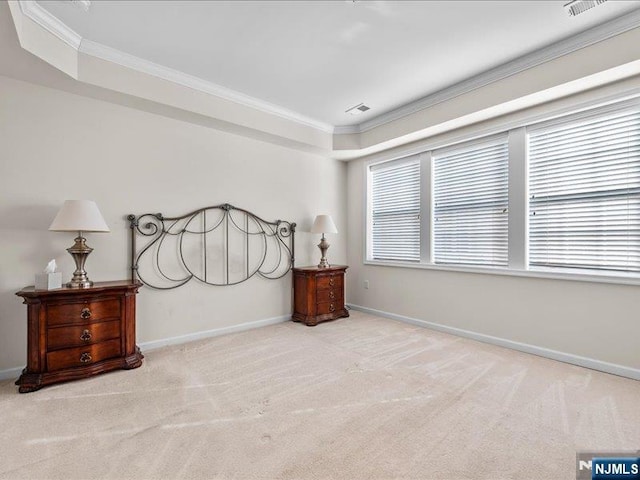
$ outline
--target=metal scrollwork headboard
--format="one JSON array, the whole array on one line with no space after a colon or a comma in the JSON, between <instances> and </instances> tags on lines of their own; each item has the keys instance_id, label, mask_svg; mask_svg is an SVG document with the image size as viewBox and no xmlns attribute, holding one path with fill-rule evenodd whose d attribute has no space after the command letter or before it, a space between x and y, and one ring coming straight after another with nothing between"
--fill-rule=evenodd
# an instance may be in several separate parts
<instances>
[{"instance_id":1,"label":"metal scrollwork headboard","mask_svg":"<svg viewBox=\"0 0 640 480\"><path fill-rule=\"evenodd\" d=\"M172 289L182 286L194 279L209 285L224 286L239 284L257 275L266 279L276 279L284 277L294 266L295 240L295 223L281 220L269 222L248 211L225 203L220 205L202 208L177 217L166 217L161 214L128 215L131 232L131 277L155 289ZM138 249L138 240L148 240Z\"/></svg>"}]
</instances>

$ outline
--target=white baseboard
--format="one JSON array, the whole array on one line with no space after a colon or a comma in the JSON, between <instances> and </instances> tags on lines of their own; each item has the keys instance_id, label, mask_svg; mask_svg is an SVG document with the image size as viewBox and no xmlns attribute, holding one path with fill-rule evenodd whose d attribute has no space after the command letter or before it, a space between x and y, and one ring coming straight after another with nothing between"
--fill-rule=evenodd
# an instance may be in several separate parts
<instances>
[{"instance_id":1,"label":"white baseboard","mask_svg":"<svg viewBox=\"0 0 640 480\"><path fill-rule=\"evenodd\" d=\"M291 314L281 316L258 320L230 326L224 327L173 337L141 343L137 344L143 352L152 350L166 346L185 343L197 340L209 338L248 330L281 323L291 319Z\"/></svg>"},{"instance_id":2,"label":"white baseboard","mask_svg":"<svg viewBox=\"0 0 640 480\"><path fill-rule=\"evenodd\" d=\"M231 326L208 330L179 336L139 343L137 344L143 352L160 348L165 346L185 343L197 340L209 338L253 329L285 322L291 319L291 315L280 316L253 321ZM0 381L11 379L17 379L24 367L9 368L11 369L0 370Z\"/></svg>"},{"instance_id":3,"label":"white baseboard","mask_svg":"<svg viewBox=\"0 0 640 480\"><path fill-rule=\"evenodd\" d=\"M350 308L365 313L400 321L411 324L474 340L499 346L555 360L636 380L640 380L640 370L621 365L615 364L532 345L492 336L422 320L361 306L349 304Z\"/></svg>"},{"instance_id":4,"label":"white baseboard","mask_svg":"<svg viewBox=\"0 0 640 480\"><path fill-rule=\"evenodd\" d=\"M9 379L17 379L20 375L21 374L24 367L16 367L14 368L7 369L3 370L0 370L0 381L8 380Z\"/></svg>"}]
</instances>

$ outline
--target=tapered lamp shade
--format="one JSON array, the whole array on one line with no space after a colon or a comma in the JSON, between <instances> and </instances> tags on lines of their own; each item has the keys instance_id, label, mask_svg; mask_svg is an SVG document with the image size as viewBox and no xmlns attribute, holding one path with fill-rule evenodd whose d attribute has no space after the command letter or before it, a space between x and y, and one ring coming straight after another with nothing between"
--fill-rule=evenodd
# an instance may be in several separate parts
<instances>
[{"instance_id":1,"label":"tapered lamp shade","mask_svg":"<svg viewBox=\"0 0 640 480\"><path fill-rule=\"evenodd\" d=\"M325 233L339 233L330 215L317 215L311 229L311 233L322 233L321 243L317 246L321 251L321 260L318 266L320 268L326 268L330 267L326 257L326 252L329 247L330 246L325 237Z\"/></svg>"},{"instance_id":2,"label":"tapered lamp shade","mask_svg":"<svg viewBox=\"0 0 640 480\"><path fill-rule=\"evenodd\" d=\"M311 233L338 233L336 226L332 219L331 215L317 215L314 221L313 225L311 229Z\"/></svg>"},{"instance_id":3,"label":"tapered lamp shade","mask_svg":"<svg viewBox=\"0 0 640 480\"><path fill-rule=\"evenodd\" d=\"M50 231L65 231L88 232L110 232L109 228L106 223L95 202L88 200L66 200L51 224L49 228Z\"/></svg>"},{"instance_id":4,"label":"tapered lamp shade","mask_svg":"<svg viewBox=\"0 0 640 480\"><path fill-rule=\"evenodd\" d=\"M70 288L87 288L92 286L93 282L89 279L86 271L84 267L87 257L94 250L86 245L86 240L83 236L84 232L109 232L109 229L95 202L88 200L66 200L51 224L48 230L65 232L69 231L78 232L74 245L67 250L73 258L76 264L76 268L71 281L65 285Z\"/></svg>"}]
</instances>

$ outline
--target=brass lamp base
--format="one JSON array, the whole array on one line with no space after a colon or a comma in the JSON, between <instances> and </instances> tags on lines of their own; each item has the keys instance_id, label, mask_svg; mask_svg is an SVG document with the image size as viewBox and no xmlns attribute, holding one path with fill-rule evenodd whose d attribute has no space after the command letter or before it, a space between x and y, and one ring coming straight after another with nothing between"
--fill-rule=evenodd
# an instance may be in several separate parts
<instances>
[{"instance_id":1,"label":"brass lamp base","mask_svg":"<svg viewBox=\"0 0 640 480\"><path fill-rule=\"evenodd\" d=\"M330 246L329 242L326 239L323 232L321 240L318 246L321 251L321 260L319 264L318 263L318 268L326 268L330 267L330 265L327 260L326 256L326 252Z\"/></svg>"},{"instance_id":2,"label":"brass lamp base","mask_svg":"<svg viewBox=\"0 0 640 480\"><path fill-rule=\"evenodd\" d=\"M71 281L66 284L66 287L71 288L87 288L92 286L93 282L89 279L86 271L84 267L87 257L94 250L86 245L86 239L82 236L82 232L78 232L78 237L75 238L75 242L73 246L67 249L73 258L76 264L76 269L73 274Z\"/></svg>"},{"instance_id":3,"label":"brass lamp base","mask_svg":"<svg viewBox=\"0 0 640 480\"><path fill-rule=\"evenodd\" d=\"M89 280L84 281L72 279L71 281L66 283L65 286L68 288L88 288L92 286L93 286L93 281Z\"/></svg>"}]
</instances>

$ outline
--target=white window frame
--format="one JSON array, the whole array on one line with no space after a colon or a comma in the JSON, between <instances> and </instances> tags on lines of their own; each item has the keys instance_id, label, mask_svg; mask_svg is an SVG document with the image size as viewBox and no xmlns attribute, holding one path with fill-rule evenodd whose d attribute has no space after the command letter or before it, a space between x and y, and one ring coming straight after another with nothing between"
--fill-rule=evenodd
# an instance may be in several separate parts
<instances>
[{"instance_id":1,"label":"white window frame","mask_svg":"<svg viewBox=\"0 0 640 480\"><path fill-rule=\"evenodd\" d=\"M544 122L533 126L528 129L528 134L534 134L549 128L562 127L581 124L584 121L592 121L596 120L600 121L606 116L611 114L626 115L631 114L636 115L640 114L640 105L629 105L620 104L612 108L602 108L579 115L571 115L548 122ZM592 271L598 271L608 273L615 270L615 267L608 270L605 268L600 269L594 267ZM529 265L530 270L537 270L545 267L538 265ZM625 275L629 275L630 271L618 270ZM529 220L532 220L531 211L529 211ZM577 271L578 266L571 269ZM548 267L553 269L560 268L559 267ZM577 250L573 246L573 251ZM635 273L640 275L640 271ZM530 195L526 198L531 198Z\"/></svg>"},{"instance_id":2,"label":"white window frame","mask_svg":"<svg viewBox=\"0 0 640 480\"><path fill-rule=\"evenodd\" d=\"M372 260L370 252L371 245L370 226L371 213L370 196L371 186L370 166L391 161L400 161L402 157L396 157L392 159L372 160L364 163L365 187L364 192L365 216L364 214L363 264L370 265L485 274L581 281L633 285L640 285L640 274L610 271L564 269L556 267L550 268L538 267L528 268L528 214L529 210L527 140L527 128L534 129L545 123L565 122L570 118L575 119L632 107L640 107L640 94L635 93L633 97L625 100L619 98L598 104L592 103L572 111L567 109L541 118L531 118L486 134L441 145L437 144L425 146L422 151L404 156L413 158L419 156L421 164L421 257L419 263L412 263ZM433 168L432 155L434 150L464 144L483 143L504 133L508 134L509 150L509 226L508 235L509 259L507 267L474 266L437 264L433 262Z\"/></svg>"},{"instance_id":3,"label":"white window frame","mask_svg":"<svg viewBox=\"0 0 640 480\"><path fill-rule=\"evenodd\" d=\"M368 194L367 197L367 218L371 219L367 223L368 252L366 256L377 261L394 261L392 260L374 259L373 246L374 243L373 238L373 176L374 166L383 165L387 165L390 167L400 167L411 164L412 165L419 164L420 172L420 196L421 200L419 214L419 226L421 238L422 238L423 219L424 215L422 210L423 204L422 199L424 195L428 195L424 188L422 170L423 166L420 155L416 155L389 162L385 162L373 165L368 168L367 187ZM419 248L422 248L423 243L420 238ZM420 257L419 261L422 261L422 252L420 252ZM415 263L414 261L408 262L406 263Z\"/></svg>"},{"instance_id":4,"label":"white window frame","mask_svg":"<svg viewBox=\"0 0 640 480\"><path fill-rule=\"evenodd\" d=\"M491 145L496 145L506 143L508 150L509 148L509 136L506 132L502 134L494 135L476 140L459 144L449 147L437 149L431 152L432 156L433 180L434 189L430 190L432 191L431 197L435 198L435 175L436 177L435 164L437 158L451 154L451 152L463 150L467 151L471 151L477 148L484 148ZM432 249L435 249L436 241L435 232L429 239L433 246ZM469 264L465 265L461 263L453 264L441 263L438 265L449 265L472 266L474 264ZM505 268L501 266L495 266L487 264L486 266L490 268ZM434 206L433 221L437 221L435 217L435 208ZM434 255L433 259L433 263L437 263ZM509 150L507 152L509 155Z\"/></svg>"}]
</instances>

